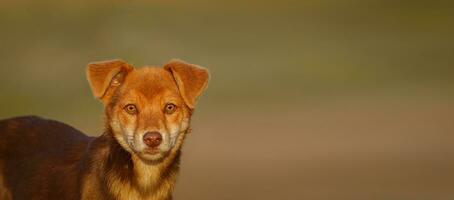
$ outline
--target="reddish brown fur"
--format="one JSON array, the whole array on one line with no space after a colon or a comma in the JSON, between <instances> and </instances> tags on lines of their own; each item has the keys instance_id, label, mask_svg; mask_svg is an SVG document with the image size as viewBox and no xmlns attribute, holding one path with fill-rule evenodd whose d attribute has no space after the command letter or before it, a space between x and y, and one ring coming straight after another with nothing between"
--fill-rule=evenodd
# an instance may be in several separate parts
<instances>
[{"instance_id":1,"label":"reddish brown fur","mask_svg":"<svg viewBox=\"0 0 454 200\"><path fill-rule=\"evenodd\" d=\"M67 199L71 200L82 199L146 199L165 200L170 199L178 171L181 145L188 130L190 118L197 99L206 87L209 73L204 69L178 60L171 61L162 68L144 68L136 69L121 60L115 60L88 64L87 74L94 96L101 100L105 106L105 131L100 137L89 137L69 126L59 122L32 116L14 118L0 121L0 199ZM141 141L143 134L150 131L159 131L164 138L159 147L153 148L144 145ZM134 104L138 111L134 114L125 112L125 105ZM177 107L171 112L164 112L169 102Z\"/></svg>"}]
</instances>

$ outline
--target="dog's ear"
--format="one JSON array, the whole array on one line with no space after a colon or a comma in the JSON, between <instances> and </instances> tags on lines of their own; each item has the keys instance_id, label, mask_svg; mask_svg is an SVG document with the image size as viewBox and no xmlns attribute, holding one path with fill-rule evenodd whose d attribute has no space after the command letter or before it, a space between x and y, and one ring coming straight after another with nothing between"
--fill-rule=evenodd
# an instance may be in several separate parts
<instances>
[{"instance_id":1,"label":"dog's ear","mask_svg":"<svg viewBox=\"0 0 454 200\"><path fill-rule=\"evenodd\" d=\"M103 61L90 63L88 63L86 72L88 81L92 90L93 95L97 98L104 102L106 101L107 97L111 95L112 92L108 92L112 89L110 88L115 88L119 86L123 83L125 77L128 73L134 69L134 68L125 62L121 60L111 60L107 61Z\"/></svg>"},{"instance_id":2,"label":"dog's ear","mask_svg":"<svg viewBox=\"0 0 454 200\"><path fill-rule=\"evenodd\" d=\"M194 108L198 98L206 88L208 84L209 76L208 70L202 67L195 65L187 63L181 60L175 59L164 65L164 69L170 71L174 78L176 82L180 92L184 100L188 107L192 109Z\"/></svg>"}]
</instances>

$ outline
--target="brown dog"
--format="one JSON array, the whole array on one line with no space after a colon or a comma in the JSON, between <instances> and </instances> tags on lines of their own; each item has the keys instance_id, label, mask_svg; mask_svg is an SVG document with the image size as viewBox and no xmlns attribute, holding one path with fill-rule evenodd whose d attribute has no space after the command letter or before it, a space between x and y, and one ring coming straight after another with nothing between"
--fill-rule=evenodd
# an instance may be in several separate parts
<instances>
[{"instance_id":1,"label":"brown dog","mask_svg":"<svg viewBox=\"0 0 454 200\"><path fill-rule=\"evenodd\" d=\"M43 199L75 200L140 199L167 200L172 198L172 193L179 166L180 151L185 135L189 129L190 118L197 100L207 86L209 75L206 69L177 60L171 61L162 68L148 67L136 69L121 60L115 60L88 64L87 75L94 96L101 100L105 107L105 131L100 137L89 137L69 126L59 122L35 117L21 117L0 121L0 200L17 199L31 200Z\"/></svg>"}]
</instances>

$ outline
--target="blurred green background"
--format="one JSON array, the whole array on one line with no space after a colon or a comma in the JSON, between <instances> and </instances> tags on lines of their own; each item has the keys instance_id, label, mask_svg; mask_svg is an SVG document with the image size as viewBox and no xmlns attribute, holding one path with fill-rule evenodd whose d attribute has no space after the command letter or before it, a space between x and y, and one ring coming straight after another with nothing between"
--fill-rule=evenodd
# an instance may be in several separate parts
<instances>
[{"instance_id":1,"label":"blurred green background","mask_svg":"<svg viewBox=\"0 0 454 200\"><path fill-rule=\"evenodd\" d=\"M212 76L208 90L201 99L193 119L193 132L185 143L181 172L176 189L175 199L185 200L218 199L290 199L454 199L454 1L311 0L307 1L175 1L2 1L0 5L0 118L33 114L65 122L91 135L99 135L102 131L102 105L93 98L85 78L85 67L88 62L119 58L123 59L137 67L148 65L162 65L172 58L178 58L209 68Z\"/></svg>"}]
</instances>

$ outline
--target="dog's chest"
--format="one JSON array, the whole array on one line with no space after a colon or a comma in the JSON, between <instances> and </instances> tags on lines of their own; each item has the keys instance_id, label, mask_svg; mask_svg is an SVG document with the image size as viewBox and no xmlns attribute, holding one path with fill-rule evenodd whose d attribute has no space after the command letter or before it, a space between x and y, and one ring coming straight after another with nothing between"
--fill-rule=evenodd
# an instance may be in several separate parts
<instances>
[{"instance_id":1,"label":"dog's chest","mask_svg":"<svg viewBox=\"0 0 454 200\"><path fill-rule=\"evenodd\" d=\"M110 177L110 180L108 182L110 192L116 199L121 200L143 200L161 200L168 199L168 192L165 187L164 189L162 184L158 184L159 180L159 172L157 168L149 168L145 169L141 169L135 172L135 181L131 182L133 180L125 181L117 177ZM136 170L142 166L139 165L135 165Z\"/></svg>"},{"instance_id":2,"label":"dog's chest","mask_svg":"<svg viewBox=\"0 0 454 200\"><path fill-rule=\"evenodd\" d=\"M162 191L158 188L150 190L153 192L151 192L143 193L138 190L137 186L134 187L130 185L132 184L122 182L118 180L111 182L110 192L114 197L115 195L115 199L122 200L167 200L168 198L167 192L163 191Z\"/></svg>"}]
</instances>

